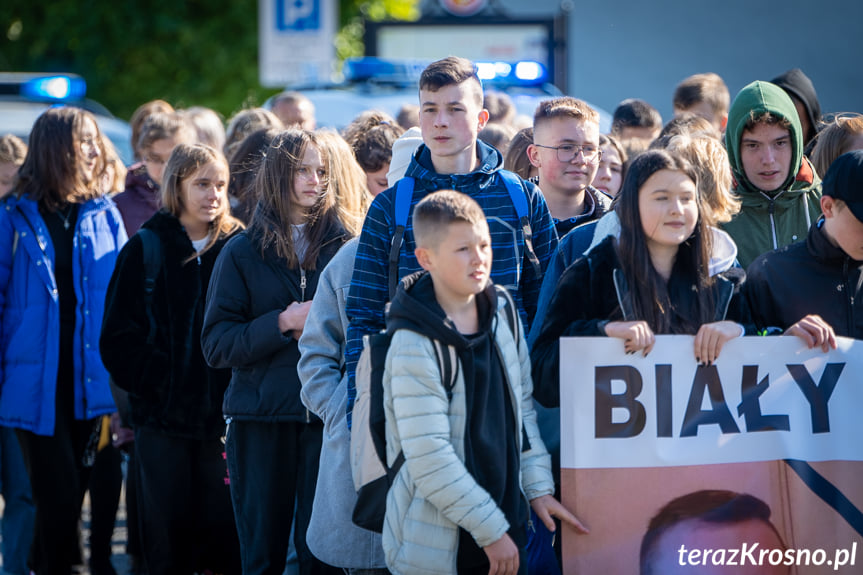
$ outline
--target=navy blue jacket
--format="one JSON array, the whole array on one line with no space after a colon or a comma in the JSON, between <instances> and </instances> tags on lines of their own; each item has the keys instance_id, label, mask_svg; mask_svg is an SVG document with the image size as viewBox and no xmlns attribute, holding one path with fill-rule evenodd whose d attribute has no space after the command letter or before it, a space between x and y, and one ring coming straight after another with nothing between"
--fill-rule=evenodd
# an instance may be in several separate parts
<instances>
[{"instance_id":1,"label":"navy blue jacket","mask_svg":"<svg viewBox=\"0 0 863 575\"><path fill-rule=\"evenodd\" d=\"M478 167L469 174L439 174L434 171L430 152L425 145L420 145L405 174L416 179L411 203L412 207L432 191L451 189L470 195L483 208L489 224L493 253L492 282L508 289L516 302L525 326L529 326L535 312L542 279L536 275L527 257L522 230L512 201L503 180L497 173L503 166L502 156L495 148L477 141ZM349 323L345 356L348 375L348 424L355 396L354 373L362 347L362 336L382 330L385 326L384 307L389 299L388 286L389 250L395 229L393 207L395 188L389 188L376 197L366 217L360 239L347 305ZM534 250L544 271L557 246L557 235L546 202L536 186L528 182L523 182L529 208ZM399 278L421 270L414 254L415 244L411 216L407 221L403 243L400 249Z\"/></svg>"},{"instance_id":2,"label":"navy blue jacket","mask_svg":"<svg viewBox=\"0 0 863 575\"><path fill-rule=\"evenodd\" d=\"M55 424L55 401L60 351L60 311L59 294L54 274L54 249L49 232L35 202L27 198L7 197L0 210L0 342L0 425L22 429L44 436L53 436ZM74 238L73 277L77 304L73 353L74 361L74 413L76 419L85 420L112 413L115 409L109 386L109 377L100 357L98 346L106 292L119 252L128 238L120 214L112 200L102 196L80 205Z\"/></svg>"}]
</instances>

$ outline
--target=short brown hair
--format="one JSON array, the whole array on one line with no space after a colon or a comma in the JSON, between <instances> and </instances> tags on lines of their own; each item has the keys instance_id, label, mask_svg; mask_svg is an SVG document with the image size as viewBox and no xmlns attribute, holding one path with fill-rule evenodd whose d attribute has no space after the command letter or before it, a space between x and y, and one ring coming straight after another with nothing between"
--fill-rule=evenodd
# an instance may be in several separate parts
<instances>
[{"instance_id":1,"label":"short brown hair","mask_svg":"<svg viewBox=\"0 0 863 575\"><path fill-rule=\"evenodd\" d=\"M419 82L419 89L435 92L446 86L457 85L474 80L478 89L476 91L477 102L481 107L483 100L482 85L477 73L477 69L473 62L464 58L451 56L432 63L423 70Z\"/></svg>"},{"instance_id":2,"label":"short brown hair","mask_svg":"<svg viewBox=\"0 0 863 575\"><path fill-rule=\"evenodd\" d=\"M133 148L134 155L137 160L141 160L142 158L137 147L143 125L150 116L156 113L171 113L175 111L173 107L167 102L161 99L157 99L144 103L135 110L130 119L131 135L131 144Z\"/></svg>"},{"instance_id":3,"label":"short brown hair","mask_svg":"<svg viewBox=\"0 0 863 575\"><path fill-rule=\"evenodd\" d=\"M687 111L692 107L701 102L705 102L709 104L715 115L727 115L730 104L730 95L726 85L720 76L714 73L706 73L689 76L676 87L673 98L673 106L675 110Z\"/></svg>"},{"instance_id":4,"label":"short brown hair","mask_svg":"<svg viewBox=\"0 0 863 575\"><path fill-rule=\"evenodd\" d=\"M156 141L166 139L176 139L180 143L192 144L197 142L197 133L192 123L182 114L178 112L169 113L153 113L144 122L141 128L136 147L139 153L147 149Z\"/></svg>"},{"instance_id":5,"label":"short brown hair","mask_svg":"<svg viewBox=\"0 0 863 575\"><path fill-rule=\"evenodd\" d=\"M486 222L486 217L482 209L476 201L468 195L452 190L442 190L430 194L424 198L413 208L413 228L417 247L436 248L448 227L453 223L462 222L474 225Z\"/></svg>"},{"instance_id":6,"label":"short brown hair","mask_svg":"<svg viewBox=\"0 0 863 575\"><path fill-rule=\"evenodd\" d=\"M585 102L575 98L566 96L556 98L540 102L535 111L533 123L534 129L540 124L546 121L556 118L571 118L594 123L599 125L599 116L598 112Z\"/></svg>"}]
</instances>

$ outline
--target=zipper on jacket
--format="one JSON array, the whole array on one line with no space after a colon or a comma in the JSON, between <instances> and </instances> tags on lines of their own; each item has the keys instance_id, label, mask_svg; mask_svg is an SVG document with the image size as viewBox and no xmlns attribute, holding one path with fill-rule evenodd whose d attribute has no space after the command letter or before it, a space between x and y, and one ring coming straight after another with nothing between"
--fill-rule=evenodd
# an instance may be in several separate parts
<instances>
[{"instance_id":1,"label":"zipper on jacket","mask_svg":"<svg viewBox=\"0 0 863 575\"><path fill-rule=\"evenodd\" d=\"M776 231L774 215L775 209L775 203L774 199L770 199L769 204L768 210L770 221L772 237L773 245L773 250L778 249L778 245Z\"/></svg>"},{"instance_id":2,"label":"zipper on jacket","mask_svg":"<svg viewBox=\"0 0 863 575\"><path fill-rule=\"evenodd\" d=\"M306 277L306 273L304 268L300 267L300 278L301 298L301 302L305 302L305 291L307 282Z\"/></svg>"}]
</instances>

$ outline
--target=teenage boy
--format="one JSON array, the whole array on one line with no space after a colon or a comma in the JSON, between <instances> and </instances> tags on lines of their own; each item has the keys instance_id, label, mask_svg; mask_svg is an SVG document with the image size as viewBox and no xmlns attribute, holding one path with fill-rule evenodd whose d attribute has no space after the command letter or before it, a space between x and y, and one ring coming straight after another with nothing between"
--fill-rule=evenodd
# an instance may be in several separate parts
<instances>
[{"instance_id":1,"label":"teenage boy","mask_svg":"<svg viewBox=\"0 0 863 575\"><path fill-rule=\"evenodd\" d=\"M599 114L583 101L570 97L562 97L541 102L537 107L534 117L534 141L526 150L531 163L539 171L539 184L554 219L558 237L563 237L568 231L581 224L598 219L610 208L610 199L590 185L596 175L601 157L599 121Z\"/></svg>"},{"instance_id":2,"label":"teenage boy","mask_svg":"<svg viewBox=\"0 0 863 575\"><path fill-rule=\"evenodd\" d=\"M662 118L658 111L646 101L639 99L631 98L622 101L614 111L612 121L611 134L616 137L622 142L628 142L632 140L642 141L645 149L659 134L663 126Z\"/></svg>"},{"instance_id":3,"label":"teenage boy","mask_svg":"<svg viewBox=\"0 0 863 575\"><path fill-rule=\"evenodd\" d=\"M388 460L393 461L401 451L405 457L388 493L382 541L388 567L394 574L509 573L526 572L525 548L528 511L525 498L546 526L554 531L553 515L583 532L582 524L554 498L549 456L539 436L532 404L529 356L520 324L515 323L519 333L513 336L505 307L509 298L491 283L492 243L485 214L477 203L464 194L449 190L433 193L417 204L413 216L417 260L424 270L404 279L391 303L386 326L392 334L383 381ZM455 385L446 390L432 339L456 353Z\"/></svg>"},{"instance_id":4,"label":"teenage boy","mask_svg":"<svg viewBox=\"0 0 863 575\"><path fill-rule=\"evenodd\" d=\"M534 314L542 279L541 275L557 245L557 236L544 197L532 183L520 181L528 209L527 216L532 233L532 242L527 241L512 198L499 172L503 164L502 156L497 150L477 140L477 134L487 123L488 113L482 107L483 98L482 87L472 62L463 58L449 57L430 64L422 73L419 84L420 108L419 116L423 142L416 150L405 176L413 178L412 207L433 190L456 189L470 196L479 203L488 219L495 257L491 277L496 283L509 289L518 307L523 322L528 327ZM354 272L346 305L349 321L345 355L348 378L348 426L355 396L354 372L362 347L362 336L380 331L384 326L384 306L390 298L389 260L391 249L398 249L398 278L421 269L414 253L415 245L412 218L408 217L401 246L392 246L395 233L394 203L397 186L378 194L369 209L360 238Z\"/></svg>"},{"instance_id":5,"label":"teenage boy","mask_svg":"<svg viewBox=\"0 0 863 575\"><path fill-rule=\"evenodd\" d=\"M673 109L675 118L685 113L693 113L706 119L714 126L719 133L723 133L726 127L728 117L730 98L729 90L720 76L714 73L705 73L690 76L681 81L675 89L673 97Z\"/></svg>"},{"instance_id":6,"label":"teenage boy","mask_svg":"<svg viewBox=\"0 0 863 575\"><path fill-rule=\"evenodd\" d=\"M779 87L767 82L756 81L743 88L731 105L725 139L735 183L733 191L741 200L741 210L732 221L722 226L732 237L738 246L738 262L745 268L759 255L803 239L820 214L821 181L810 163L803 155L803 136L795 107L789 96Z\"/></svg>"},{"instance_id":7,"label":"teenage boy","mask_svg":"<svg viewBox=\"0 0 863 575\"><path fill-rule=\"evenodd\" d=\"M819 346L825 351L836 346L835 335L863 340L863 312L857 309L863 295L863 191L863 151L858 150L841 155L830 167L823 182L823 195L820 200L823 217L810 229L806 239L777 251L762 255L749 266L744 291L759 329L775 327L804 339L810 348Z\"/></svg>"}]
</instances>

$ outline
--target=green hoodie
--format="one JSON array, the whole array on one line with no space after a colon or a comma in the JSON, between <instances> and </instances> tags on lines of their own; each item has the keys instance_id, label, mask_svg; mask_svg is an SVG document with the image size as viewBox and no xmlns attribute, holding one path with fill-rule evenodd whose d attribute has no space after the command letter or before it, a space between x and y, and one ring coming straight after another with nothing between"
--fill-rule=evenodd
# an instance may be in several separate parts
<instances>
[{"instance_id":1,"label":"green hoodie","mask_svg":"<svg viewBox=\"0 0 863 575\"><path fill-rule=\"evenodd\" d=\"M738 248L738 260L744 268L760 254L805 239L809 227L820 215L821 180L803 154L801 127L793 101L782 89L768 82L756 81L743 88L730 107L725 139L736 187L732 190L741 200L741 211L723 227L733 238ZM745 175L740 155L740 144L744 129L751 112L770 112L790 121L792 148L791 169L786 180L778 190L768 193L756 188Z\"/></svg>"}]
</instances>

